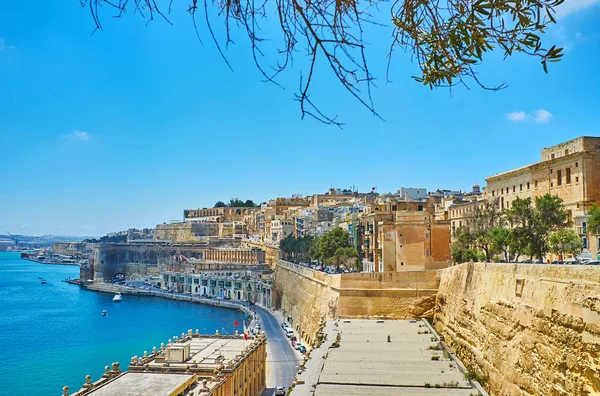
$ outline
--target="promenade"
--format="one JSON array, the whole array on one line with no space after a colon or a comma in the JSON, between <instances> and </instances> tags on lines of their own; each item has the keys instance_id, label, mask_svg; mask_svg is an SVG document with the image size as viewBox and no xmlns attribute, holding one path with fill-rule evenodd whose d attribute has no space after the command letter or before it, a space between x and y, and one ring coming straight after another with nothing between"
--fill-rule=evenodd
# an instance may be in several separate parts
<instances>
[{"instance_id":1,"label":"promenade","mask_svg":"<svg viewBox=\"0 0 600 396\"><path fill-rule=\"evenodd\" d=\"M261 396L268 396L274 394L275 387L280 386L288 388L292 383L296 375L299 365L303 360L302 355L292 347L290 341L285 335L280 325L283 320L282 314L278 311L273 311L259 305L251 305L245 302L207 298L179 293L171 293L157 288L145 289L114 284L102 283L96 283L84 286L87 290L114 294L119 293L126 295L135 295L164 298L179 301L210 305L244 312L252 317L252 327L257 321L267 336L266 387Z\"/></svg>"}]
</instances>

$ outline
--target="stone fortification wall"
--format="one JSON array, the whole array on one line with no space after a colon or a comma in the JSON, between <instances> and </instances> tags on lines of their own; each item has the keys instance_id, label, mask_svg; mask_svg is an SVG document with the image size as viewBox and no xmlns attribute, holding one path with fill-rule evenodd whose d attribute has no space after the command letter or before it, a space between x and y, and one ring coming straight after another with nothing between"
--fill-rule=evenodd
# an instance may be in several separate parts
<instances>
[{"instance_id":1,"label":"stone fortification wall","mask_svg":"<svg viewBox=\"0 0 600 396\"><path fill-rule=\"evenodd\" d=\"M339 291L339 300L337 314L341 317L406 319L432 317L435 301L435 297L439 283L439 276L436 271L406 271L400 272L345 274L341 275Z\"/></svg>"},{"instance_id":2,"label":"stone fortification wall","mask_svg":"<svg viewBox=\"0 0 600 396\"><path fill-rule=\"evenodd\" d=\"M182 255L188 258L203 259L207 251L209 256L213 255L213 250L217 250L221 253L229 251L230 260L235 263L235 257L239 252L235 247L240 245L238 241L216 240L212 243L215 248L220 247L222 249L212 249L200 244L178 245L136 244L99 244L94 247L90 260L94 273L94 280L104 280L111 279L118 273L122 273L127 276L146 275L154 275L158 273L160 266L174 265L172 257L176 255ZM258 253L252 253L255 257ZM243 252L248 254L252 252Z\"/></svg>"},{"instance_id":3,"label":"stone fortification wall","mask_svg":"<svg viewBox=\"0 0 600 396\"><path fill-rule=\"evenodd\" d=\"M305 341L312 344L315 340L319 327L319 322L322 318L326 320L335 318L337 309L340 275L330 275L291 263L280 261L275 269L275 306L283 311L285 317L291 317L290 324Z\"/></svg>"},{"instance_id":4,"label":"stone fortification wall","mask_svg":"<svg viewBox=\"0 0 600 396\"><path fill-rule=\"evenodd\" d=\"M527 395L591 395L600 393L600 273L600 266L580 266L495 264L471 263L442 270L434 321L435 326L462 361L482 377L487 377L487 386L492 395L522 396Z\"/></svg>"},{"instance_id":5,"label":"stone fortification wall","mask_svg":"<svg viewBox=\"0 0 600 396\"><path fill-rule=\"evenodd\" d=\"M313 341L321 318L330 319L339 317L362 318L382 318L399 319L432 317L439 277L436 271L416 271L350 274L332 275L280 260L275 271L277 298L276 306L284 311L284 316L291 316L294 328L308 341Z\"/></svg>"}]
</instances>

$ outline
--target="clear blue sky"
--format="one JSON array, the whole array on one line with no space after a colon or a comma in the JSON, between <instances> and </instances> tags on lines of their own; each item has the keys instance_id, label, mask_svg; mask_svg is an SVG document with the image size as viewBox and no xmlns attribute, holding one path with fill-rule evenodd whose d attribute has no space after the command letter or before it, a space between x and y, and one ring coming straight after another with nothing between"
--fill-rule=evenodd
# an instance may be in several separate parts
<instances>
[{"instance_id":1,"label":"clear blue sky","mask_svg":"<svg viewBox=\"0 0 600 396\"><path fill-rule=\"evenodd\" d=\"M489 175L538 161L540 149L581 135L600 135L600 28L596 25L600 15L599 0L567 0L557 27L548 32L544 41L568 47L563 61L552 65L547 76L536 60L519 56L506 60L492 55L480 70L482 78L492 84L507 81L510 87L498 93L477 89L429 90L409 78L419 71L408 56L397 50L393 63L392 84L385 83L386 52L392 27L370 29L368 53L373 74L380 79L373 94L376 106L385 121L378 120L342 90L326 69L321 68L311 96L347 124L341 130L309 119L300 120L300 109L294 99L302 62L298 62L279 79L285 90L266 84L252 62L247 42L239 32L236 36L237 44L226 51L235 72L228 70L204 31L204 47L197 42L183 2L175 2L172 16L174 27L158 20L148 25L131 14L121 20L104 19L104 30L90 36L93 26L89 12L74 1L48 2L0 1L0 233L83 235L98 235L128 227L142 227L181 218L183 209L208 206L233 197L259 202L278 196L323 192L331 185L344 188L355 186L364 191L376 186L379 192L393 191L402 186L466 190Z\"/></svg>"}]
</instances>

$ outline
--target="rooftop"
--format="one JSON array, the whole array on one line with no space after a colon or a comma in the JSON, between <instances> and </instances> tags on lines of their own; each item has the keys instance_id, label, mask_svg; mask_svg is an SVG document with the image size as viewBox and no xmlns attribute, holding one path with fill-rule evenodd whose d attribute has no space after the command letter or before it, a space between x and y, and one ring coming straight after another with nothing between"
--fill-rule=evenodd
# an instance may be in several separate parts
<instances>
[{"instance_id":1,"label":"rooftop","mask_svg":"<svg viewBox=\"0 0 600 396\"><path fill-rule=\"evenodd\" d=\"M181 374L145 373L126 373L107 384L95 390L91 394L94 396L112 396L116 395L125 396L154 396L179 395L187 388L196 383L196 376L193 374L189 375Z\"/></svg>"}]
</instances>

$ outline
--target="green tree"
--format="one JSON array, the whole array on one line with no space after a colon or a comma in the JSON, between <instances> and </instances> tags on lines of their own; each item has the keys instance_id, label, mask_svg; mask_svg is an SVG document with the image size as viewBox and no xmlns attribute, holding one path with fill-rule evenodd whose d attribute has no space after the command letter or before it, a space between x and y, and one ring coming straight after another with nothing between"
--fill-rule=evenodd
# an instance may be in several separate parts
<instances>
[{"instance_id":1,"label":"green tree","mask_svg":"<svg viewBox=\"0 0 600 396\"><path fill-rule=\"evenodd\" d=\"M570 254L576 257L583 249L583 241L575 231L571 229L561 229L563 230L558 230L551 233L548 240L551 252L561 256L564 260L564 254Z\"/></svg>"},{"instance_id":2,"label":"green tree","mask_svg":"<svg viewBox=\"0 0 600 396\"><path fill-rule=\"evenodd\" d=\"M525 230L520 228L516 228L510 230L506 241L508 246L509 252L509 256L516 262L518 262L519 257L527 252L527 242L525 236L522 235L525 234Z\"/></svg>"},{"instance_id":3,"label":"green tree","mask_svg":"<svg viewBox=\"0 0 600 396\"><path fill-rule=\"evenodd\" d=\"M291 234L285 238L281 240L279 246L280 250L284 253L286 259L296 262L304 262L310 260L310 251L315 239L309 235L302 237L295 237Z\"/></svg>"},{"instance_id":4,"label":"green tree","mask_svg":"<svg viewBox=\"0 0 600 396\"><path fill-rule=\"evenodd\" d=\"M588 210L588 216L586 220L586 232L592 235L600 235L600 207L595 204Z\"/></svg>"},{"instance_id":5,"label":"green tree","mask_svg":"<svg viewBox=\"0 0 600 396\"><path fill-rule=\"evenodd\" d=\"M243 201L238 198L231 198L228 205L226 206L233 207L243 207L245 206L244 201Z\"/></svg>"},{"instance_id":6,"label":"green tree","mask_svg":"<svg viewBox=\"0 0 600 396\"><path fill-rule=\"evenodd\" d=\"M228 207L227 206L224 202L220 201L219 201L214 205L214 208Z\"/></svg>"},{"instance_id":7,"label":"green tree","mask_svg":"<svg viewBox=\"0 0 600 396\"><path fill-rule=\"evenodd\" d=\"M342 228L337 227L318 238L312 251L312 256L319 260L321 262L326 262L335 256L336 252L339 248L348 248L352 247L350 243L350 234Z\"/></svg>"},{"instance_id":8,"label":"green tree","mask_svg":"<svg viewBox=\"0 0 600 396\"><path fill-rule=\"evenodd\" d=\"M549 251L548 238L550 233L568 225L568 212L564 207L560 198L549 194L536 198L533 206L531 198L520 199L519 197L512 202L511 208L508 212L508 218L515 232L515 237L520 239L515 243L523 248L523 253L529 254L532 259L534 255L541 261Z\"/></svg>"},{"instance_id":9,"label":"green tree","mask_svg":"<svg viewBox=\"0 0 600 396\"><path fill-rule=\"evenodd\" d=\"M477 251L471 246L473 242L472 236L471 236L466 228L461 227L456 230L454 236L454 241L451 247L451 256L453 261L457 263L462 263L477 260Z\"/></svg>"},{"instance_id":10,"label":"green tree","mask_svg":"<svg viewBox=\"0 0 600 396\"><path fill-rule=\"evenodd\" d=\"M382 31L383 37L390 37L388 60L396 52L408 52L419 70L414 79L428 87L445 87L472 82L484 88L499 90L504 84L488 86L483 83L476 71L486 53L497 50L507 57L517 53L539 60L545 72L548 63L560 60L562 49L555 46L544 47L540 36L555 22L554 11L564 0L479 0L475 1L453 0L405 0L387 3L375 0L314 1L282 0L267 8L263 2L236 0L203 3L197 0L173 4L173 0L80 0L81 5L90 10L92 22L99 31L105 18L120 17L128 10L149 22L156 19L170 21L170 11L188 11L194 30L200 40L200 32L210 35L226 65L232 69L221 47L232 43L233 29L239 28L242 35L247 35L253 61L266 80L271 82L293 62L294 56L300 53L306 54L306 72L301 74L299 91L296 95L303 117L307 115L328 123L339 124L334 117L328 117L309 99L314 75L322 71L320 64L327 65L344 89L371 112L377 114L370 94L376 77L370 73L365 49L368 41L378 39L362 33L369 24L379 24L380 9L392 18ZM215 35L214 24L217 18L223 26L222 35ZM207 25L204 31L199 27L202 20ZM264 58L273 62L269 65L263 64ZM272 20L278 21L272 25L264 26Z\"/></svg>"},{"instance_id":11,"label":"green tree","mask_svg":"<svg viewBox=\"0 0 600 396\"><path fill-rule=\"evenodd\" d=\"M501 251L495 250L494 239L492 233L493 229L500 225L504 222L502 213L498 209L497 205L494 201L488 200L481 204L476 204L473 208L473 212L466 220L466 229L471 238L472 244L485 253L485 261L490 262L493 256Z\"/></svg>"},{"instance_id":12,"label":"green tree","mask_svg":"<svg viewBox=\"0 0 600 396\"><path fill-rule=\"evenodd\" d=\"M509 240L511 232L508 229L500 227L494 227L490 232L490 236L492 240L491 249L495 252L504 254L505 261L510 262L510 249Z\"/></svg>"},{"instance_id":13,"label":"green tree","mask_svg":"<svg viewBox=\"0 0 600 396\"><path fill-rule=\"evenodd\" d=\"M353 268L358 268L359 264L359 254L354 247L339 247L335 252L333 257L328 260L328 264L332 264L339 268L342 265L346 267Z\"/></svg>"},{"instance_id":14,"label":"green tree","mask_svg":"<svg viewBox=\"0 0 600 396\"><path fill-rule=\"evenodd\" d=\"M256 206L252 200L246 200L244 204L245 207L256 207L257 205Z\"/></svg>"}]
</instances>

